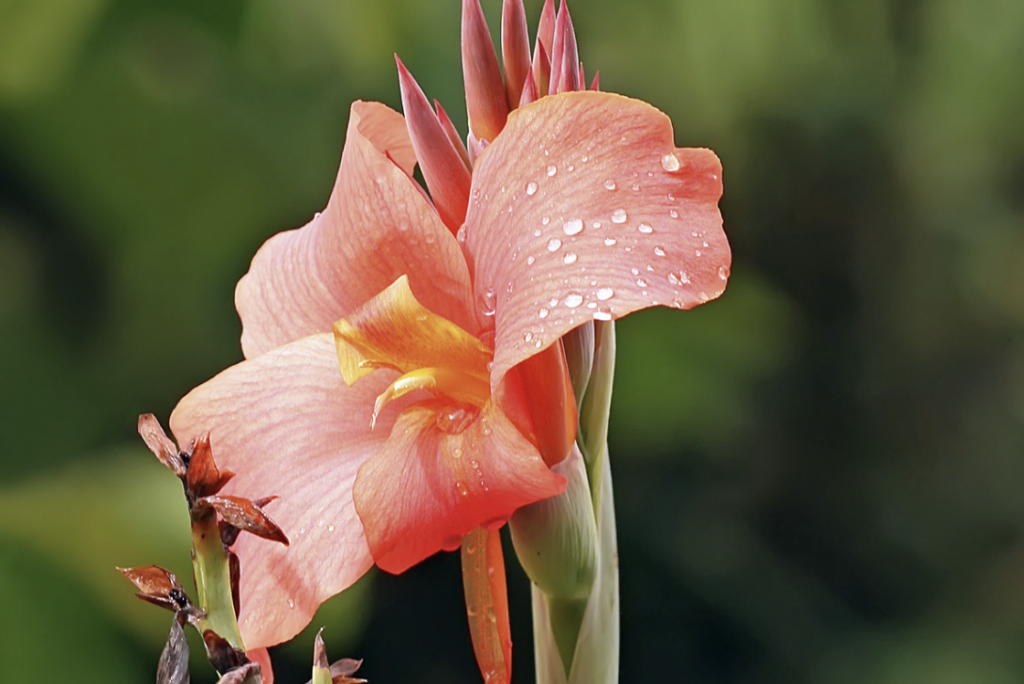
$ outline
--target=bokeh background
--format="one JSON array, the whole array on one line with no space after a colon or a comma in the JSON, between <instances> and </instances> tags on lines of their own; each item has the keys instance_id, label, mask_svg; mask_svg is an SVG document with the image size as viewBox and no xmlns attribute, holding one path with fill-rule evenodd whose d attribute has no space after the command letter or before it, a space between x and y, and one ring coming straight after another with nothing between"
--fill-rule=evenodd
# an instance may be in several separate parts
<instances>
[{"instance_id":1,"label":"bokeh background","mask_svg":"<svg viewBox=\"0 0 1024 684\"><path fill-rule=\"evenodd\" d=\"M713 147L725 163L723 210L735 257L729 289L721 300L689 313L650 310L622 322L611 437L620 536L623 681L710 684L997 684L1024 680L1024 3L1014 0L574 0L573 16L588 73L600 68L602 88L642 98L671 114L678 144ZM399 107L395 51L463 129L458 0L176 0L0 0L0 682L152 682L170 615L136 600L114 567L158 563L190 578L186 516L178 485L134 435L137 414L153 411L164 420L185 391L241 357L232 290L261 241L282 229L303 225L327 200L339 158L351 99L375 99ZM466 631L457 554L441 554L400 577L372 574L317 615L332 657L365 657L362 674L377 684L479 682ZM517 683L533 681L528 589L520 570L511 569ZM280 682L305 682L313 636L308 632L275 653ZM214 681L209 665L195 658L194 682ZM484 0L485 12L496 27L500 0ZM527 4L532 27L541 2Z\"/></svg>"}]
</instances>

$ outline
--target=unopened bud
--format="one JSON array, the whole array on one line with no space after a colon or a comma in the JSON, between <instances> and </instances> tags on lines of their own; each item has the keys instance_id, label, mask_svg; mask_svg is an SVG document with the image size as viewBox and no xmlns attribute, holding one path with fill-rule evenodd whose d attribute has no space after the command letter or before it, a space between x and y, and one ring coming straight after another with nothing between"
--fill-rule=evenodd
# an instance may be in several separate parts
<instances>
[{"instance_id":1,"label":"unopened bud","mask_svg":"<svg viewBox=\"0 0 1024 684\"><path fill-rule=\"evenodd\" d=\"M578 449L574 448L566 459L551 469L567 477L567 488L561 495L529 505L516 511L510 519L510 531L517 556L528 577L543 593L552 598L573 599L586 597L591 590L596 570L597 527L584 462Z\"/></svg>"}]
</instances>

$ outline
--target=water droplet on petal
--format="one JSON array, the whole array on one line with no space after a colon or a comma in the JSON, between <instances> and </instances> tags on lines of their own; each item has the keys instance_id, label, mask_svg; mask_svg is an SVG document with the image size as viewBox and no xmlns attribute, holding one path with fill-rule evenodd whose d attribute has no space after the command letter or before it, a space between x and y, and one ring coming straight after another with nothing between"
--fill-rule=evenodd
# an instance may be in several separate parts
<instances>
[{"instance_id":1,"label":"water droplet on petal","mask_svg":"<svg viewBox=\"0 0 1024 684\"><path fill-rule=\"evenodd\" d=\"M702 291L698 293L698 297L702 303L707 303L710 299L709 295L706 292Z\"/></svg>"},{"instance_id":2,"label":"water droplet on petal","mask_svg":"<svg viewBox=\"0 0 1024 684\"><path fill-rule=\"evenodd\" d=\"M468 489L464 482L459 481L455 483L455 487L458 493L463 496L468 496Z\"/></svg>"},{"instance_id":3,"label":"water droplet on petal","mask_svg":"<svg viewBox=\"0 0 1024 684\"><path fill-rule=\"evenodd\" d=\"M718 272L719 278L726 281L729 277L730 273L730 269L726 266L722 265L724 266L719 267Z\"/></svg>"},{"instance_id":4,"label":"water droplet on petal","mask_svg":"<svg viewBox=\"0 0 1024 684\"><path fill-rule=\"evenodd\" d=\"M553 307L557 306L559 301L558 298L551 298L549 301L549 306Z\"/></svg>"},{"instance_id":5,"label":"water droplet on petal","mask_svg":"<svg viewBox=\"0 0 1024 684\"><path fill-rule=\"evenodd\" d=\"M293 599L289 598L287 602L289 608L293 608L295 607L295 603Z\"/></svg>"},{"instance_id":6,"label":"water droplet on petal","mask_svg":"<svg viewBox=\"0 0 1024 684\"><path fill-rule=\"evenodd\" d=\"M694 253L696 257L700 257L702 254L701 250L695 248Z\"/></svg>"},{"instance_id":7,"label":"water droplet on petal","mask_svg":"<svg viewBox=\"0 0 1024 684\"><path fill-rule=\"evenodd\" d=\"M527 262L528 266L534 264L535 262L535 257L531 255L527 258Z\"/></svg>"},{"instance_id":8,"label":"water droplet on petal","mask_svg":"<svg viewBox=\"0 0 1024 684\"><path fill-rule=\"evenodd\" d=\"M482 292L477 303L483 316L490 317L495 315L495 293L492 288L488 288Z\"/></svg>"},{"instance_id":9,"label":"water droplet on petal","mask_svg":"<svg viewBox=\"0 0 1024 684\"><path fill-rule=\"evenodd\" d=\"M654 251L655 255L660 256L665 256L665 251L662 247L658 246L657 245L654 249Z\"/></svg>"},{"instance_id":10,"label":"water droplet on petal","mask_svg":"<svg viewBox=\"0 0 1024 684\"><path fill-rule=\"evenodd\" d=\"M536 182L531 181L527 184L526 189L526 193L528 196L532 196L537 192L538 186Z\"/></svg>"},{"instance_id":11,"label":"water droplet on petal","mask_svg":"<svg viewBox=\"0 0 1024 684\"><path fill-rule=\"evenodd\" d=\"M542 226L547 226L550 222L550 218L546 216L543 216L541 222Z\"/></svg>"},{"instance_id":12,"label":"water droplet on petal","mask_svg":"<svg viewBox=\"0 0 1024 684\"><path fill-rule=\"evenodd\" d=\"M637 228L640 233L645 234L649 234L653 233L653 228L650 224L644 223L640 223Z\"/></svg>"},{"instance_id":13,"label":"water droplet on petal","mask_svg":"<svg viewBox=\"0 0 1024 684\"><path fill-rule=\"evenodd\" d=\"M633 191L639 191L640 189L640 187L638 183L633 183L631 187Z\"/></svg>"},{"instance_id":14,"label":"water droplet on petal","mask_svg":"<svg viewBox=\"0 0 1024 684\"><path fill-rule=\"evenodd\" d=\"M634 267L630 269L632 274L635 276L639 275L639 269L635 267Z\"/></svg>"},{"instance_id":15,"label":"water droplet on petal","mask_svg":"<svg viewBox=\"0 0 1024 684\"><path fill-rule=\"evenodd\" d=\"M614 238L613 237L609 237L605 238L604 243L607 246L614 246L617 242L618 241Z\"/></svg>"},{"instance_id":16,"label":"water droplet on petal","mask_svg":"<svg viewBox=\"0 0 1024 684\"><path fill-rule=\"evenodd\" d=\"M464 244L467 239L467 230L468 232L467 224L462 224L458 230L456 236L457 240L460 244Z\"/></svg>"},{"instance_id":17,"label":"water droplet on petal","mask_svg":"<svg viewBox=\"0 0 1024 684\"><path fill-rule=\"evenodd\" d=\"M547 174L550 178L551 177L555 176L557 172L557 167L554 165L549 165L547 168Z\"/></svg>"},{"instance_id":18,"label":"water droplet on petal","mask_svg":"<svg viewBox=\"0 0 1024 684\"><path fill-rule=\"evenodd\" d=\"M571 219L563 223L563 230L567 236L572 236L579 234L583 229L583 224L582 220L577 218L578 219Z\"/></svg>"},{"instance_id":19,"label":"water droplet on petal","mask_svg":"<svg viewBox=\"0 0 1024 684\"><path fill-rule=\"evenodd\" d=\"M549 252L554 252L558 250L561 246L561 239L552 237L547 244L547 248Z\"/></svg>"},{"instance_id":20,"label":"water droplet on petal","mask_svg":"<svg viewBox=\"0 0 1024 684\"><path fill-rule=\"evenodd\" d=\"M616 182L612 179L608 179L604 181L604 187L609 190L616 190Z\"/></svg>"},{"instance_id":21,"label":"water droplet on petal","mask_svg":"<svg viewBox=\"0 0 1024 684\"><path fill-rule=\"evenodd\" d=\"M627 219L627 213L622 209L617 209L612 212L611 219L613 223L620 224L624 223Z\"/></svg>"},{"instance_id":22,"label":"water droplet on petal","mask_svg":"<svg viewBox=\"0 0 1024 684\"><path fill-rule=\"evenodd\" d=\"M583 301L583 297L579 293L573 292L569 292L564 299L564 303L567 308L575 308L580 306Z\"/></svg>"},{"instance_id":23,"label":"water droplet on petal","mask_svg":"<svg viewBox=\"0 0 1024 684\"><path fill-rule=\"evenodd\" d=\"M533 340L533 335L532 331L525 331L523 335L523 338L524 342L529 342Z\"/></svg>"},{"instance_id":24,"label":"water droplet on petal","mask_svg":"<svg viewBox=\"0 0 1024 684\"><path fill-rule=\"evenodd\" d=\"M572 252L566 252L563 256L563 260L565 264L571 264L577 262L577 257L576 253Z\"/></svg>"},{"instance_id":25,"label":"water droplet on petal","mask_svg":"<svg viewBox=\"0 0 1024 684\"><path fill-rule=\"evenodd\" d=\"M485 606L484 611L485 615L489 622L496 622L496 618L497 619L495 610L493 606Z\"/></svg>"},{"instance_id":26,"label":"water droplet on petal","mask_svg":"<svg viewBox=\"0 0 1024 684\"><path fill-rule=\"evenodd\" d=\"M614 296L614 292L612 288L608 287L601 287L596 292L596 296L598 300L604 301L608 300Z\"/></svg>"},{"instance_id":27,"label":"water droplet on petal","mask_svg":"<svg viewBox=\"0 0 1024 684\"><path fill-rule=\"evenodd\" d=\"M613 317L610 311L599 309L592 314L592 316L595 320L604 321L610 321Z\"/></svg>"},{"instance_id":28,"label":"water droplet on petal","mask_svg":"<svg viewBox=\"0 0 1024 684\"><path fill-rule=\"evenodd\" d=\"M542 319L546 318L549 314L549 310L546 308L542 307L538 312L538 317Z\"/></svg>"},{"instance_id":29,"label":"water droplet on petal","mask_svg":"<svg viewBox=\"0 0 1024 684\"><path fill-rule=\"evenodd\" d=\"M643 278L637 278L636 281L636 285L639 287L643 288L648 286L648 282Z\"/></svg>"},{"instance_id":30,"label":"water droplet on petal","mask_svg":"<svg viewBox=\"0 0 1024 684\"><path fill-rule=\"evenodd\" d=\"M333 532L335 529L335 525L333 524L328 524L328 530L329 532Z\"/></svg>"},{"instance_id":31,"label":"water droplet on petal","mask_svg":"<svg viewBox=\"0 0 1024 684\"><path fill-rule=\"evenodd\" d=\"M678 213L675 209L671 209L669 213L672 219L678 218Z\"/></svg>"},{"instance_id":32,"label":"water droplet on petal","mask_svg":"<svg viewBox=\"0 0 1024 684\"><path fill-rule=\"evenodd\" d=\"M672 172L679 170L680 166L680 161L672 152L663 156L661 160L662 167L667 171Z\"/></svg>"}]
</instances>

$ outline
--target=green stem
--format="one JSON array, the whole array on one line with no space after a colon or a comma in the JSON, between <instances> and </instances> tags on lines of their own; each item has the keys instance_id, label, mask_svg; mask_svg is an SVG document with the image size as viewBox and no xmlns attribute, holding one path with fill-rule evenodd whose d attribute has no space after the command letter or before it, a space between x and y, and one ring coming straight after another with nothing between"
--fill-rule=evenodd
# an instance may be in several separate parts
<instances>
[{"instance_id":1,"label":"green stem","mask_svg":"<svg viewBox=\"0 0 1024 684\"><path fill-rule=\"evenodd\" d=\"M201 631L210 630L227 641L234 648L244 652L244 646L238 626L233 603L228 557L222 543L215 513L211 512L192 522L193 565L199 605L206 614L200 625Z\"/></svg>"}]
</instances>

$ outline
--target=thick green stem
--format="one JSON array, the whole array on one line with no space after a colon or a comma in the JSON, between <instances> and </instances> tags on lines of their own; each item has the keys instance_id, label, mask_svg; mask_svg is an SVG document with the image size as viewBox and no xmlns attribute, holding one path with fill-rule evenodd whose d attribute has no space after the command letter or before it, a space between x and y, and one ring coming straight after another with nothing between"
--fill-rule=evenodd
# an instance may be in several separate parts
<instances>
[{"instance_id":1,"label":"thick green stem","mask_svg":"<svg viewBox=\"0 0 1024 684\"><path fill-rule=\"evenodd\" d=\"M210 630L225 640L234 648L244 652L244 645L240 634L234 609L231 586L229 561L221 539L215 513L211 512L192 522L193 565L199 605L206 614L199 626L201 631Z\"/></svg>"}]
</instances>

